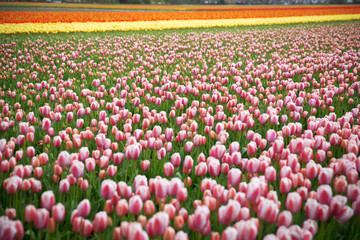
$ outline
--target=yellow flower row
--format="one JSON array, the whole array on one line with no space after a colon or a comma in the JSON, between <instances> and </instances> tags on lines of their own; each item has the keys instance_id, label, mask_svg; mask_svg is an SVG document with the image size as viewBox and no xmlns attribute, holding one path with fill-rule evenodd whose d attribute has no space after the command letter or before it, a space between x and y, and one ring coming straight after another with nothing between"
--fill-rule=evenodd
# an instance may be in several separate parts
<instances>
[{"instance_id":1,"label":"yellow flower row","mask_svg":"<svg viewBox=\"0 0 360 240\"><path fill-rule=\"evenodd\" d=\"M89 22L81 23L83 22L71 23L31 23L9 24L0 24L0 34L29 33L47 33L70 32L90 32L113 31L149 30L179 29L182 28L196 28L219 27L247 26L254 25L267 25L280 24L299 23L316 22L337 21L360 20L360 14L349 14L347 15L334 15L312 16L291 17L275 18L264 18L242 19L230 19L208 20L181 20L159 21L147 21L125 22Z\"/></svg>"}]
</instances>

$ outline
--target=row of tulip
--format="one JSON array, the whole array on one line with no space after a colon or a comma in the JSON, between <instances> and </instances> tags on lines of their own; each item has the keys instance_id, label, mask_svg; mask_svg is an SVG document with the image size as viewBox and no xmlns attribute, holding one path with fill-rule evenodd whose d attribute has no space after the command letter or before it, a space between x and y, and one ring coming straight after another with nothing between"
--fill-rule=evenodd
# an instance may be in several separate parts
<instances>
[{"instance_id":1,"label":"row of tulip","mask_svg":"<svg viewBox=\"0 0 360 240\"><path fill-rule=\"evenodd\" d=\"M0 34L31 33L39 33L80 32L94 32L117 31L130 31L155 30L197 28L224 27L246 26L261 25L289 24L298 23L321 22L360 20L360 14L349 14L347 15L336 15L314 16L288 17L256 18L228 19L204 20L176 20L154 21L117 22L84 22L62 23L6 23L0 24Z\"/></svg>"},{"instance_id":2,"label":"row of tulip","mask_svg":"<svg viewBox=\"0 0 360 240\"><path fill-rule=\"evenodd\" d=\"M360 23L343 24L228 32L171 33L127 35L109 34L105 36L92 35L86 39L82 34L62 35L34 35L16 40L4 35L0 49L0 114L0 239L42 238L63 239L88 237L102 239L191 239L303 239L340 237L359 238L357 227L360 223L360 155L360 116L359 49Z\"/></svg>"},{"instance_id":3,"label":"row of tulip","mask_svg":"<svg viewBox=\"0 0 360 240\"><path fill-rule=\"evenodd\" d=\"M0 23L60 23L83 22L126 22L157 21L180 20L209 20L220 19L269 18L274 18L309 16L347 15L354 14L360 14L360 6L352 6L354 7L312 9L297 7L289 9L289 8L268 9L265 12L264 9L255 9L236 11L180 11L178 12L160 11L138 12L140 11L116 12L85 12L53 11L35 11L23 12L20 14L11 11L5 12L0 12Z\"/></svg>"},{"instance_id":4,"label":"row of tulip","mask_svg":"<svg viewBox=\"0 0 360 240\"><path fill-rule=\"evenodd\" d=\"M275 6L267 5L269 6L250 6L228 5L164 5L132 4L118 4L114 5L104 4L68 3L53 3L31 2L0 2L0 7L21 7L48 8L73 8L96 9L115 9L138 10L169 10L173 11L202 10L218 11L247 10L261 10L265 11L269 10L286 9L290 10L297 9L316 9L318 10L331 9L356 8L356 5L313 5L291 6L287 6L283 5Z\"/></svg>"}]
</instances>

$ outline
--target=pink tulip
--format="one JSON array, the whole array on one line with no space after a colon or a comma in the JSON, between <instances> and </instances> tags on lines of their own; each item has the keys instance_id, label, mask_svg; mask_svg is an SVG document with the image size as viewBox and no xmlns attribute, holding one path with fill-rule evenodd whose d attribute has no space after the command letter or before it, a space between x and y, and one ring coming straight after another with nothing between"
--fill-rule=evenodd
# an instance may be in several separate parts
<instances>
[{"instance_id":1,"label":"pink tulip","mask_svg":"<svg viewBox=\"0 0 360 240\"><path fill-rule=\"evenodd\" d=\"M137 144L133 144L128 146L127 145L125 152L125 158L128 159L133 159L135 160L139 158L141 151L141 146Z\"/></svg>"},{"instance_id":2,"label":"pink tulip","mask_svg":"<svg viewBox=\"0 0 360 240\"><path fill-rule=\"evenodd\" d=\"M221 159L225 153L226 152L226 148L225 146L221 144L218 144L214 146L210 149L210 156L211 156L217 159Z\"/></svg>"},{"instance_id":3,"label":"pink tulip","mask_svg":"<svg viewBox=\"0 0 360 240\"><path fill-rule=\"evenodd\" d=\"M319 183L320 185L325 184L330 184L332 180L334 173L333 169L329 168L322 168L319 173L318 176Z\"/></svg>"},{"instance_id":4,"label":"pink tulip","mask_svg":"<svg viewBox=\"0 0 360 240\"><path fill-rule=\"evenodd\" d=\"M127 214L129 207L128 209L128 204L126 200L125 199L121 199L121 200L117 202L116 207L116 214L119 216L125 216Z\"/></svg>"},{"instance_id":5,"label":"pink tulip","mask_svg":"<svg viewBox=\"0 0 360 240\"><path fill-rule=\"evenodd\" d=\"M164 233L169 224L169 215L164 212L157 212L152 218L151 217L147 223L146 227L146 231L150 237L153 237L161 235Z\"/></svg>"},{"instance_id":6,"label":"pink tulip","mask_svg":"<svg viewBox=\"0 0 360 240\"><path fill-rule=\"evenodd\" d=\"M52 216L55 222L60 222L64 221L66 213L66 210L64 205L60 203L57 204L52 207Z\"/></svg>"},{"instance_id":7,"label":"pink tulip","mask_svg":"<svg viewBox=\"0 0 360 240\"><path fill-rule=\"evenodd\" d=\"M101 211L101 212L96 213L92 224L93 228L93 231L96 233L103 231L107 228L108 224L108 217L105 211Z\"/></svg>"},{"instance_id":8,"label":"pink tulip","mask_svg":"<svg viewBox=\"0 0 360 240\"><path fill-rule=\"evenodd\" d=\"M53 192L51 191L45 191L47 192L43 192L41 196L41 204L42 208L45 208L50 211L54 205L55 203L55 197Z\"/></svg>"},{"instance_id":9,"label":"pink tulip","mask_svg":"<svg viewBox=\"0 0 360 240\"><path fill-rule=\"evenodd\" d=\"M200 162L199 164L195 166L195 175L198 176L205 176L207 172L208 168L207 170L207 166L205 162Z\"/></svg>"},{"instance_id":10,"label":"pink tulip","mask_svg":"<svg viewBox=\"0 0 360 240\"><path fill-rule=\"evenodd\" d=\"M3 239L19 239L23 237L23 226L20 221L17 221L15 222L11 220L7 217L5 216L1 216L0 219L0 238Z\"/></svg>"},{"instance_id":11,"label":"pink tulip","mask_svg":"<svg viewBox=\"0 0 360 240\"><path fill-rule=\"evenodd\" d=\"M208 170L210 175L215 177L218 176L219 176L220 172L220 164L219 160L212 157L211 156L208 160Z\"/></svg>"},{"instance_id":12,"label":"pink tulip","mask_svg":"<svg viewBox=\"0 0 360 240\"><path fill-rule=\"evenodd\" d=\"M290 211L285 210L281 212L280 213L278 216L277 222L277 226L283 226L288 227L292 224L293 220L293 219L292 215Z\"/></svg>"},{"instance_id":13,"label":"pink tulip","mask_svg":"<svg viewBox=\"0 0 360 240\"><path fill-rule=\"evenodd\" d=\"M278 139L274 141L273 148L275 153L280 153L282 152L284 147L284 143L283 140Z\"/></svg>"},{"instance_id":14,"label":"pink tulip","mask_svg":"<svg viewBox=\"0 0 360 240\"><path fill-rule=\"evenodd\" d=\"M257 148L257 146L255 142L250 142L247 146L247 152L248 156L252 156L256 154Z\"/></svg>"},{"instance_id":15,"label":"pink tulip","mask_svg":"<svg viewBox=\"0 0 360 240\"><path fill-rule=\"evenodd\" d=\"M141 198L139 197L141 196L136 195L132 197L131 197L129 201L129 213L132 214L136 215L140 213L142 209L143 205L143 202Z\"/></svg>"},{"instance_id":16,"label":"pink tulip","mask_svg":"<svg viewBox=\"0 0 360 240\"><path fill-rule=\"evenodd\" d=\"M258 206L257 213L258 217L263 220L270 223L275 223L279 210L277 204L271 200L266 199L262 199L259 204Z\"/></svg>"},{"instance_id":17,"label":"pink tulip","mask_svg":"<svg viewBox=\"0 0 360 240\"><path fill-rule=\"evenodd\" d=\"M140 223L130 223L128 226L128 230L127 239L130 240L148 240L149 238L147 232L145 232L142 228L142 227Z\"/></svg>"},{"instance_id":18,"label":"pink tulip","mask_svg":"<svg viewBox=\"0 0 360 240\"><path fill-rule=\"evenodd\" d=\"M305 174L307 178L312 179L313 179L317 176L318 172L318 170L317 165L313 162L315 161L309 160L311 161L306 164L306 170Z\"/></svg>"},{"instance_id":19,"label":"pink tulip","mask_svg":"<svg viewBox=\"0 0 360 240\"><path fill-rule=\"evenodd\" d=\"M221 206L218 211L218 220L220 224L224 225L228 225L232 222L236 220L240 212L241 205L240 204L240 203L234 200L229 200L228 204L225 206Z\"/></svg>"},{"instance_id":20,"label":"pink tulip","mask_svg":"<svg viewBox=\"0 0 360 240\"><path fill-rule=\"evenodd\" d=\"M147 215L153 215L155 212L155 207L154 203L150 200L146 200L148 201L145 201L144 206L144 213Z\"/></svg>"},{"instance_id":21,"label":"pink tulip","mask_svg":"<svg viewBox=\"0 0 360 240\"><path fill-rule=\"evenodd\" d=\"M206 227L206 226L208 223L210 215L210 211L209 211L208 207L204 206L198 206L195 211L193 215L189 216L188 221L189 228L196 232L200 231L202 228Z\"/></svg>"},{"instance_id":22,"label":"pink tulip","mask_svg":"<svg viewBox=\"0 0 360 240\"><path fill-rule=\"evenodd\" d=\"M267 181L274 182L276 179L276 171L274 167L270 166L265 169L265 174L264 174Z\"/></svg>"},{"instance_id":23,"label":"pink tulip","mask_svg":"<svg viewBox=\"0 0 360 240\"><path fill-rule=\"evenodd\" d=\"M300 195L296 192L292 192L287 195L287 196L285 204L286 208L292 212L299 212L301 210L302 204L302 199Z\"/></svg>"},{"instance_id":24,"label":"pink tulip","mask_svg":"<svg viewBox=\"0 0 360 240\"><path fill-rule=\"evenodd\" d=\"M175 236L174 240L189 240L189 238L187 234L188 233L186 233L182 231L178 231Z\"/></svg>"},{"instance_id":25,"label":"pink tulip","mask_svg":"<svg viewBox=\"0 0 360 240\"><path fill-rule=\"evenodd\" d=\"M89 153L90 155L88 147L82 147L81 149L80 147L79 154L79 160L81 161L85 161L88 157L89 159Z\"/></svg>"},{"instance_id":26,"label":"pink tulip","mask_svg":"<svg viewBox=\"0 0 360 240\"><path fill-rule=\"evenodd\" d=\"M47 228L49 223L50 215L47 209L41 208L42 209L37 209L35 213L34 220L34 224L36 229L42 230Z\"/></svg>"},{"instance_id":27,"label":"pink tulip","mask_svg":"<svg viewBox=\"0 0 360 240\"><path fill-rule=\"evenodd\" d=\"M189 141L188 140L185 144L185 152L189 152L188 153L192 152L194 146L193 142Z\"/></svg>"},{"instance_id":28,"label":"pink tulip","mask_svg":"<svg viewBox=\"0 0 360 240\"><path fill-rule=\"evenodd\" d=\"M266 134L266 140L269 142L274 142L276 139L276 134L275 130L271 129L269 129Z\"/></svg>"},{"instance_id":29,"label":"pink tulip","mask_svg":"<svg viewBox=\"0 0 360 240\"><path fill-rule=\"evenodd\" d=\"M89 237L91 234L93 230L93 224L87 219L83 219L81 222L81 235L87 237Z\"/></svg>"},{"instance_id":30,"label":"pink tulip","mask_svg":"<svg viewBox=\"0 0 360 240\"><path fill-rule=\"evenodd\" d=\"M87 199L82 200L80 203L79 203L77 207L78 215L85 218L86 217L90 214L91 209L91 205L89 200Z\"/></svg>"},{"instance_id":31,"label":"pink tulip","mask_svg":"<svg viewBox=\"0 0 360 240\"><path fill-rule=\"evenodd\" d=\"M107 176L112 177L114 177L116 175L117 171L117 166L111 165L109 165L106 171Z\"/></svg>"},{"instance_id":32,"label":"pink tulip","mask_svg":"<svg viewBox=\"0 0 360 240\"><path fill-rule=\"evenodd\" d=\"M59 166L64 167L69 166L71 162L70 155L67 151L63 151L58 155L58 159L57 159Z\"/></svg>"},{"instance_id":33,"label":"pink tulip","mask_svg":"<svg viewBox=\"0 0 360 240\"><path fill-rule=\"evenodd\" d=\"M154 188L155 196L161 198L163 198L167 196L169 187L169 183L168 180L164 179L157 179L156 181L155 179ZM149 184L150 186L150 183ZM151 189L151 186L150 187Z\"/></svg>"},{"instance_id":34,"label":"pink tulip","mask_svg":"<svg viewBox=\"0 0 360 240\"><path fill-rule=\"evenodd\" d=\"M330 203L332 199L332 191L330 186L328 185L322 185L317 188L317 190L318 200L320 204L323 204L330 205Z\"/></svg>"},{"instance_id":35,"label":"pink tulip","mask_svg":"<svg viewBox=\"0 0 360 240\"><path fill-rule=\"evenodd\" d=\"M232 168L228 173L228 175L227 180L228 184L235 186L236 186L240 183L241 177L242 174L240 170L236 168Z\"/></svg>"},{"instance_id":36,"label":"pink tulip","mask_svg":"<svg viewBox=\"0 0 360 240\"><path fill-rule=\"evenodd\" d=\"M241 151L240 150L240 144L237 142L232 142L229 146L229 154L232 155L232 153L237 152Z\"/></svg>"},{"instance_id":37,"label":"pink tulip","mask_svg":"<svg viewBox=\"0 0 360 240\"><path fill-rule=\"evenodd\" d=\"M317 207L319 215L318 213L318 220L324 222L328 220L330 216L330 213L328 205L323 204L319 204Z\"/></svg>"},{"instance_id":38,"label":"pink tulip","mask_svg":"<svg viewBox=\"0 0 360 240\"><path fill-rule=\"evenodd\" d=\"M100 192L102 197L106 199L110 199L116 191L117 187L116 183L112 180L107 179L103 181L101 185L101 192Z\"/></svg>"},{"instance_id":39,"label":"pink tulip","mask_svg":"<svg viewBox=\"0 0 360 240\"><path fill-rule=\"evenodd\" d=\"M346 191L348 185L346 179L346 177L342 175L343 176L339 176L335 177L333 185L334 185L334 188L335 192L340 193L342 193Z\"/></svg>"},{"instance_id":40,"label":"pink tulip","mask_svg":"<svg viewBox=\"0 0 360 240\"><path fill-rule=\"evenodd\" d=\"M168 162L164 164L163 168L165 176L168 177L172 176L174 173L174 166L169 162Z\"/></svg>"},{"instance_id":41,"label":"pink tulip","mask_svg":"<svg viewBox=\"0 0 360 240\"><path fill-rule=\"evenodd\" d=\"M48 118L44 118L41 123L41 129L44 131L48 131L51 127L51 120Z\"/></svg>"},{"instance_id":42,"label":"pink tulip","mask_svg":"<svg viewBox=\"0 0 360 240\"><path fill-rule=\"evenodd\" d=\"M222 234L221 240L235 240L237 239L237 235L238 231L233 227L227 227L223 233Z\"/></svg>"},{"instance_id":43,"label":"pink tulip","mask_svg":"<svg viewBox=\"0 0 360 240\"><path fill-rule=\"evenodd\" d=\"M360 187L357 185L353 184L349 184L346 191L346 195L349 201L356 201L357 198L360 194Z\"/></svg>"},{"instance_id":44,"label":"pink tulip","mask_svg":"<svg viewBox=\"0 0 360 240\"><path fill-rule=\"evenodd\" d=\"M28 158L32 158L35 154L35 148L31 146L27 148L26 151L26 155Z\"/></svg>"},{"instance_id":45,"label":"pink tulip","mask_svg":"<svg viewBox=\"0 0 360 240\"><path fill-rule=\"evenodd\" d=\"M85 161L85 167L88 172L94 171L96 166L95 160L92 158L87 158Z\"/></svg>"},{"instance_id":46,"label":"pink tulip","mask_svg":"<svg viewBox=\"0 0 360 240\"><path fill-rule=\"evenodd\" d=\"M84 172L84 164L81 162L77 160L75 160L71 162L70 172L75 178L79 178L83 176Z\"/></svg>"},{"instance_id":47,"label":"pink tulip","mask_svg":"<svg viewBox=\"0 0 360 240\"><path fill-rule=\"evenodd\" d=\"M24 218L26 222L30 223L34 221L36 213L36 209L35 206L31 205L27 205L25 208L24 214Z\"/></svg>"},{"instance_id":48,"label":"pink tulip","mask_svg":"<svg viewBox=\"0 0 360 240\"><path fill-rule=\"evenodd\" d=\"M234 227L237 231L237 239L244 239L255 240L257 236L259 229L257 226L259 223L258 224L258 219L251 219L246 221L242 220L238 222L234 225Z\"/></svg>"},{"instance_id":49,"label":"pink tulip","mask_svg":"<svg viewBox=\"0 0 360 240\"><path fill-rule=\"evenodd\" d=\"M181 202L183 202L187 200L188 194L187 189L184 187L180 189L177 193L176 198Z\"/></svg>"},{"instance_id":50,"label":"pink tulip","mask_svg":"<svg viewBox=\"0 0 360 240\"><path fill-rule=\"evenodd\" d=\"M284 194L290 192L292 186L292 182L289 178L283 177L285 178L281 178L279 186L280 190L280 193Z\"/></svg>"},{"instance_id":51,"label":"pink tulip","mask_svg":"<svg viewBox=\"0 0 360 240\"><path fill-rule=\"evenodd\" d=\"M261 125L265 125L270 118L270 116L269 115L265 113L266 114L261 114L259 117L259 122Z\"/></svg>"},{"instance_id":52,"label":"pink tulip","mask_svg":"<svg viewBox=\"0 0 360 240\"><path fill-rule=\"evenodd\" d=\"M188 169L192 169L193 165L193 161L194 162L191 156L187 155L185 158L183 165L183 168Z\"/></svg>"},{"instance_id":53,"label":"pink tulip","mask_svg":"<svg viewBox=\"0 0 360 240\"><path fill-rule=\"evenodd\" d=\"M336 195L331 199L330 206L330 214L334 216L341 212L341 211L345 206L347 202L347 198L344 196L340 195Z\"/></svg>"},{"instance_id":54,"label":"pink tulip","mask_svg":"<svg viewBox=\"0 0 360 240\"><path fill-rule=\"evenodd\" d=\"M163 147L161 147L157 152L157 158L160 160L164 158L166 154L166 149Z\"/></svg>"}]
</instances>

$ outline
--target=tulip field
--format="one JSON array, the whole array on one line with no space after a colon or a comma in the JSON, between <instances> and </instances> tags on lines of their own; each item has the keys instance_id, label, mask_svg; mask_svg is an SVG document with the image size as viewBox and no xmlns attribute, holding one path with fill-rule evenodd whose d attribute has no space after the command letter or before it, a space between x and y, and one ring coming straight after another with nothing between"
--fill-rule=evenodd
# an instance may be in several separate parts
<instances>
[{"instance_id":1,"label":"tulip field","mask_svg":"<svg viewBox=\"0 0 360 240\"><path fill-rule=\"evenodd\" d=\"M48 22L60 27L54 32L67 32L55 17L69 18L66 22L71 24L73 15L39 14L29 18L12 18L3 13L0 18L0 82L0 239L127 239L131 240L162 239L166 240L207 239L215 240L288 239L360 239L360 181L358 177L360 169L360 21L351 19L360 12L360 8L351 8L347 21L312 23L279 22L287 25L251 26L223 26L174 29L135 31L131 30L97 32L76 30L72 33L25 33L17 24L36 24L36 16L42 16L40 23ZM17 31L6 32L6 24Z\"/></svg>"}]
</instances>

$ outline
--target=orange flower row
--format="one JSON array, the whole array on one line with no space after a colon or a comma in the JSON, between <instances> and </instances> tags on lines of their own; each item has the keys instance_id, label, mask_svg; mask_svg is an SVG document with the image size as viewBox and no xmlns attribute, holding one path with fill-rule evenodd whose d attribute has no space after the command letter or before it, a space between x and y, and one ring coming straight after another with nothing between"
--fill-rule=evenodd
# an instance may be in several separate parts
<instances>
[{"instance_id":1,"label":"orange flower row","mask_svg":"<svg viewBox=\"0 0 360 240\"><path fill-rule=\"evenodd\" d=\"M218 19L261 18L281 17L302 16L336 15L347 14L360 14L360 6L351 6L353 7L323 8L295 7L269 8L261 9L234 11L194 11L172 12L161 11L157 12L75 12L0 12L0 23L46 23L63 22L67 23L74 22L110 22L133 21L147 21L170 20L195 20Z\"/></svg>"},{"instance_id":2,"label":"orange flower row","mask_svg":"<svg viewBox=\"0 0 360 240\"><path fill-rule=\"evenodd\" d=\"M205 10L214 11L218 10L222 11L227 10L227 11L236 10L266 10L286 8L288 10L289 6L242 6L214 5L209 6L207 5L154 5L132 4L121 4L111 5L95 4L73 3L52 3L30 2L0 2L1 7L13 6L18 7L41 7L64 8L72 8L111 9L121 9L144 10ZM357 6L351 5L352 6L340 5L315 5L306 5L300 7L303 9L330 9L328 8L335 9L346 7L344 8L352 8Z\"/></svg>"}]
</instances>

